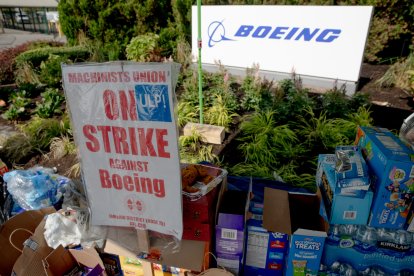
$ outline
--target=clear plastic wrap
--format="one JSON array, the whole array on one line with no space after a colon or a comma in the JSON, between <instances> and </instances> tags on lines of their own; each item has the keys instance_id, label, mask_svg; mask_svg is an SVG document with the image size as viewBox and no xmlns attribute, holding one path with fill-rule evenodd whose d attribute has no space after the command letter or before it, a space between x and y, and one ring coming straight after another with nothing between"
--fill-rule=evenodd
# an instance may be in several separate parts
<instances>
[{"instance_id":1,"label":"clear plastic wrap","mask_svg":"<svg viewBox=\"0 0 414 276\"><path fill-rule=\"evenodd\" d=\"M55 249L60 245L65 246L74 246L81 245L84 247L92 247L96 244L101 246L106 235L106 227L100 226L93 226L89 224L89 210L80 208L74 207L63 209L50 215L46 219L44 236L49 246Z\"/></svg>"},{"instance_id":2,"label":"clear plastic wrap","mask_svg":"<svg viewBox=\"0 0 414 276\"><path fill-rule=\"evenodd\" d=\"M182 179L183 191L183 195L192 201L196 201L216 187L227 175L227 170L204 164L187 164L183 163L181 166Z\"/></svg>"},{"instance_id":3,"label":"clear plastic wrap","mask_svg":"<svg viewBox=\"0 0 414 276\"><path fill-rule=\"evenodd\" d=\"M53 169L38 167L34 167L27 170L16 170L5 173L3 177L5 182L7 183L7 190L12 195L13 199L19 206L25 210L35 210L54 205L61 199L65 191L65 187L71 180L67 178L56 174Z\"/></svg>"},{"instance_id":4,"label":"clear plastic wrap","mask_svg":"<svg viewBox=\"0 0 414 276\"><path fill-rule=\"evenodd\" d=\"M141 259L145 259L151 261L162 262L162 256L166 254L172 254L177 253L180 249L180 240L179 240L172 236L153 231L148 230L147 232L149 244L148 245L148 250L143 250L143 245L139 243L144 241L139 235L138 231L142 231L134 228L122 227L107 227L107 243L114 243L118 246L120 246L135 254L135 256Z\"/></svg>"}]
</instances>

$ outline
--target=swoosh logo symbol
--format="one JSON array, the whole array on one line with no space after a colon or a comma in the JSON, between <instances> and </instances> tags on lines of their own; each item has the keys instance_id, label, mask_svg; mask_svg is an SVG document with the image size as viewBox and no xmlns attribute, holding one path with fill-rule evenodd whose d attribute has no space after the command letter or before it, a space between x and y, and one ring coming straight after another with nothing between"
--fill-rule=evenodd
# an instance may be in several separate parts
<instances>
[{"instance_id":1,"label":"swoosh logo symbol","mask_svg":"<svg viewBox=\"0 0 414 276\"><path fill-rule=\"evenodd\" d=\"M211 22L208 28L208 45L209 47L213 47L218 43L222 41L231 41L234 39L230 39L225 36L225 28L223 24L223 20L221 21L215 21Z\"/></svg>"}]
</instances>

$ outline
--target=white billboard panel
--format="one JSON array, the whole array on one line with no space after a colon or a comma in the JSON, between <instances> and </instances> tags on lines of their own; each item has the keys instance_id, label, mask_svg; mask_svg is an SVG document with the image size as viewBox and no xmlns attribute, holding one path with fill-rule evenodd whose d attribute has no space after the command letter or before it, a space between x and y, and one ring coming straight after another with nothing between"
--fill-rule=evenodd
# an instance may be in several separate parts
<instances>
[{"instance_id":1,"label":"white billboard panel","mask_svg":"<svg viewBox=\"0 0 414 276\"><path fill-rule=\"evenodd\" d=\"M202 57L202 64L215 64L218 60L225 66L246 68L258 63L260 70L289 73L293 72L302 75L356 82L358 80L367 36L373 8L369 6L236 6L201 6ZM198 55L197 44L197 7L193 5L192 14L192 51L196 60Z\"/></svg>"}]
</instances>

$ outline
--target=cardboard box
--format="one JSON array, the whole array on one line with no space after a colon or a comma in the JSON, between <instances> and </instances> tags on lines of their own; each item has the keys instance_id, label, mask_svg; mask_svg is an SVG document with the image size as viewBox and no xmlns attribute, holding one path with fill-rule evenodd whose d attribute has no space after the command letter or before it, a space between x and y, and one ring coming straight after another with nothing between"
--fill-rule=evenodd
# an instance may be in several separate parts
<instances>
[{"instance_id":1,"label":"cardboard box","mask_svg":"<svg viewBox=\"0 0 414 276\"><path fill-rule=\"evenodd\" d=\"M337 194L335 191L336 184L335 177L335 159L333 154L320 154L318 158L318 167L316 177L316 181L322 193L322 197L325 205L328 219L331 224L366 224L368 220L373 196L372 190L365 192L362 198L352 194Z\"/></svg>"},{"instance_id":2,"label":"cardboard box","mask_svg":"<svg viewBox=\"0 0 414 276\"><path fill-rule=\"evenodd\" d=\"M319 213L321 203L320 194L301 194L289 193L286 191L269 188L265 188L263 216L263 227L269 231L275 233L284 233L290 235L291 239L287 261L286 275L297 275L293 273L298 270L300 264L303 271L308 275L317 275L319 268L323 249L324 241L328 227L327 223Z\"/></svg>"},{"instance_id":3,"label":"cardboard box","mask_svg":"<svg viewBox=\"0 0 414 276\"><path fill-rule=\"evenodd\" d=\"M360 197L365 197L365 192L369 190L370 184L370 180L366 163L364 159L358 146L339 146L335 148L335 164L334 168L335 174L335 194L339 194L350 195Z\"/></svg>"},{"instance_id":4,"label":"cardboard box","mask_svg":"<svg viewBox=\"0 0 414 276\"><path fill-rule=\"evenodd\" d=\"M178 250L179 251L171 254L164 254L161 256L161 260L152 262L170 267L174 267L186 269L197 272L203 271L207 262L204 260L209 259L205 256L206 244L210 247L209 242L182 239ZM133 258L137 258L137 254L141 253L137 241L137 234L136 229L124 227L108 227L107 238L101 252L119 256L123 256ZM216 222L217 212L220 199L227 186L227 177L224 177L222 183L216 187L218 197L216 201L214 201L214 209L216 213L213 212L213 221ZM205 206L209 206L209 199L204 196L193 203L200 202ZM112 267L116 264L113 259L107 258L113 264ZM206 195L207 197L211 192Z\"/></svg>"},{"instance_id":5,"label":"cardboard box","mask_svg":"<svg viewBox=\"0 0 414 276\"><path fill-rule=\"evenodd\" d=\"M13 275L24 275L29 276L48 275L63 275L82 270L82 267L94 268L98 266L98 271L94 270L95 271L90 273L100 273L96 275L102 274L103 270L103 263L95 249L73 250L67 250L60 246L55 249L49 247L44 237L44 232L45 220L42 220L39 224L31 237L25 241L23 251L14 264L13 269ZM89 274L93 276L97 274Z\"/></svg>"},{"instance_id":6,"label":"cardboard box","mask_svg":"<svg viewBox=\"0 0 414 276\"><path fill-rule=\"evenodd\" d=\"M407 218L406 224L405 228L410 232L414 232L414 204L412 204L411 209Z\"/></svg>"},{"instance_id":7,"label":"cardboard box","mask_svg":"<svg viewBox=\"0 0 414 276\"><path fill-rule=\"evenodd\" d=\"M356 142L361 148L371 173L374 177L374 197L369 221L369 225L373 227L382 227L396 229L403 229L412 203L414 188L414 165L413 161L414 155L414 151L410 149L396 136L388 130L383 128L367 127L359 127L357 134Z\"/></svg>"},{"instance_id":8,"label":"cardboard box","mask_svg":"<svg viewBox=\"0 0 414 276\"><path fill-rule=\"evenodd\" d=\"M188 223L184 223L183 234L183 239L188 240L194 240L210 242L212 239L212 225L208 223L190 222L186 222Z\"/></svg>"},{"instance_id":9,"label":"cardboard box","mask_svg":"<svg viewBox=\"0 0 414 276\"><path fill-rule=\"evenodd\" d=\"M43 219L45 215L52 213L56 211L53 207L51 207L38 210L26 211L11 218L4 223L0 227L0 275L10 275L14 264L21 254L20 250L22 250L24 241L30 237L36 229L39 224ZM10 242L11 240L14 245L13 246Z\"/></svg>"},{"instance_id":10,"label":"cardboard box","mask_svg":"<svg viewBox=\"0 0 414 276\"><path fill-rule=\"evenodd\" d=\"M229 190L224 193L218 216L218 221L216 227L216 243L215 250L216 248L217 265L225 268L236 275L241 271L243 260L246 214L248 209L249 203L248 193L234 190Z\"/></svg>"},{"instance_id":11,"label":"cardboard box","mask_svg":"<svg viewBox=\"0 0 414 276\"><path fill-rule=\"evenodd\" d=\"M367 275L414 275L414 245L412 242L412 233L402 230L397 230L382 228L374 228L361 225L336 225L331 227L328 238L326 239L322 262L328 269L334 268L338 268L339 264L349 265L356 270L352 273L349 271L342 271L342 275Z\"/></svg>"},{"instance_id":12,"label":"cardboard box","mask_svg":"<svg viewBox=\"0 0 414 276\"><path fill-rule=\"evenodd\" d=\"M284 275L287 251L289 247L289 237L287 234L270 232L263 228L261 220L251 219L247 221L247 235L245 260L244 267L244 275L261 275L265 276L270 275Z\"/></svg>"},{"instance_id":13,"label":"cardboard box","mask_svg":"<svg viewBox=\"0 0 414 276\"><path fill-rule=\"evenodd\" d=\"M161 260L151 260L152 262L168 266L169 267L175 267L187 269L198 272L203 270L204 255L206 242L189 240L181 240L179 251L171 254L163 254ZM115 255L128 257L135 259L140 252L138 247L135 229L122 227L110 227L105 244L103 248L103 252ZM118 238L122 236L122 239ZM120 241L124 240L124 242Z\"/></svg>"}]
</instances>

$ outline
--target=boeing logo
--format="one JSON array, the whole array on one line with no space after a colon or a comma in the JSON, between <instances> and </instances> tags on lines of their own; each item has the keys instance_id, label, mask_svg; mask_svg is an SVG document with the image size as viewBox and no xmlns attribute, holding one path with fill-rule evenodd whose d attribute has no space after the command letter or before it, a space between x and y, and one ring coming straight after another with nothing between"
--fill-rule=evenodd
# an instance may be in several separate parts
<instances>
[{"instance_id":1,"label":"boeing logo","mask_svg":"<svg viewBox=\"0 0 414 276\"><path fill-rule=\"evenodd\" d=\"M240 25L238 29L231 38L226 36L226 30L223 21L213 21L208 28L208 47L213 47L218 43L222 41L236 41L232 37L239 38L268 39L281 40L291 40L308 42L312 41L320 43L331 43L341 35L341 29L327 28L319 28L297 27L277 26L275 27L263 25Z\"/></svg>"},{"instance_id":2,"label":"boeing logo","mask_svg":"<svg viewBox=\"0 0 414 276\"><path fill-rule=\"evenodd\" d=\"M208 37L209 37L208 41L208 45L209 47L213 47L215 44L220 42L224 40L233 40L226 37L225 36L225 28L223 24L222 23L223 21L214 21L209 25L208 30Z\"/></svg>"}]
</instances>

